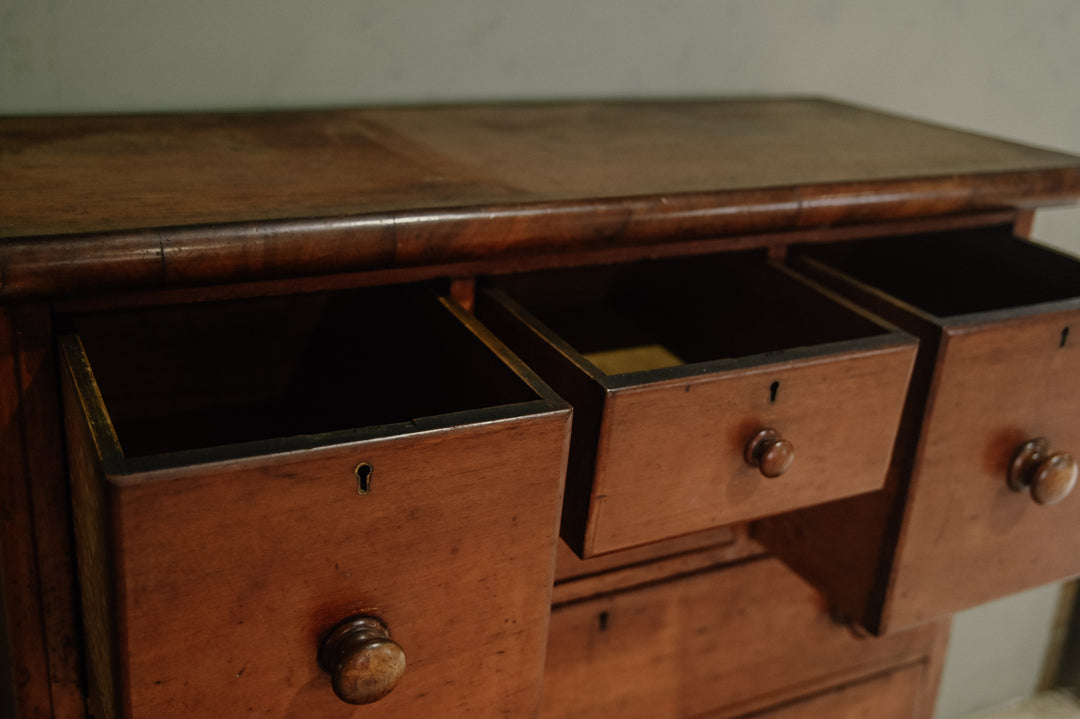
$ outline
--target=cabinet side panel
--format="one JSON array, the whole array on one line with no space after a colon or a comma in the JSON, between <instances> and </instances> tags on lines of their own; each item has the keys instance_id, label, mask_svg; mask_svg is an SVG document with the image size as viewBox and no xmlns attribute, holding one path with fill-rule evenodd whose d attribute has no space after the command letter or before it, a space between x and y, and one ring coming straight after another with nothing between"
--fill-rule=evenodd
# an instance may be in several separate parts
<instances>
[{"instance_id":1,"label":"cabinet side panel","mask_svg":"<svg viewBox=\"0 0 1080 719\"><path fill-rule=\"evenodd\" d=\"M6 649L10 653L13 707L7 710L28 717L47 717L52 715L47 652L42 639L43 618L41 612L30 481L26 460L18 361L18 347L15 322L11 308L4 308L0 313L0 444L4 449L0 454L0 573L3 579Z\"/></svg>"},{"instance_id":2,"label":"cabinet side panel","mask_svg":"<svg viewBox=\"0 0 1080 719\"><path fill-rule=\"evenodd\" d=\"M81 640L69 486L63 458L62 423L55 350L50 309L45 304L23 304L12 309L18 334L19 364L22 398L22 419L25 429L26 457L34 515L34 527L43 619L43 640L48 654L49 678L54 719L77 719L85 716Z\"/></svg>"}]
</instances>

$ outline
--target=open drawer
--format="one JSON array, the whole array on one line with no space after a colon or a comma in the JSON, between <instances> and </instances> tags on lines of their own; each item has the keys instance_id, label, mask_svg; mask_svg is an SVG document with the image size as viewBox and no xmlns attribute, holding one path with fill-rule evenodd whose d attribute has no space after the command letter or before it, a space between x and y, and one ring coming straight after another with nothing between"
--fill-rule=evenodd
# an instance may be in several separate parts
<instances>
[{"instance_id":1,"label":"open drawer","mask_svg":"<svg viewBox=\"0 0 1080 719\"><path fill-rule=\"evenodd\" d=\"M476 314L574 406L575 416L562 529L564 539L580 556L586 557L873 490L882 485L915 351L915 341L756 254L667 259L500 277L477 296Z\"/></svg>"},{"instance_id":2,"label":"open drawer","mask_svg":"<svg viewBox=\"0 0 1080 719\"><path fill-rule=\"evenodd\" d=\"M758 536L859 621L878 632L909 626L1027 588L1080 573L1080 496L1071 491L1078 467L1070 452L1080 452L1080 261L1012 236L1009 226L971 231L876 240L843 246L808 247L795 254L798 267L920 337L920 354L890 481L882 493L766 521L757 529Z\"/></svg>"},{"instance_id":3,"label":"open drawer","mask_svg":"<svg viewBox=\"0 0 1080 719\"><path fill-rule=\"evenodd\" d=\"M352 701L378 699L363 711L370 717L529 716L537 709L571 410L457 305L413 288L392 288L73 316L74 332L60 338L67 432L92 699L96 716L354 716Z\"/></svg>"}]
</instances>

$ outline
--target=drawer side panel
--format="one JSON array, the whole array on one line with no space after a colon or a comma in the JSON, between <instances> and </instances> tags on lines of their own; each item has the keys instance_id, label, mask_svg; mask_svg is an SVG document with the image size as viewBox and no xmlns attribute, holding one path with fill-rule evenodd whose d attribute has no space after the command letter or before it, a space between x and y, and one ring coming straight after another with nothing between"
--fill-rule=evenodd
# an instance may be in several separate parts
<instances>
[{"instance_id":1,"label":"drawer side panel","mask_svg":"<svg viewBox=\"0 0 1080 719\"><path fill-rule=\"evenodd\" d=\"M87 679L87 707L92 716L111 719L121 716L121 709L116 705L120 670L117 648L117 628L114 615L115 593L113 585L112 538L109 533L112 515L111 496L91 427L89 399L83 392L88 388L74 377L81 354L71 351L72 347L62 347L61 379L73 515L73 520L83 625Z\"/></svg>"}]
</instances>

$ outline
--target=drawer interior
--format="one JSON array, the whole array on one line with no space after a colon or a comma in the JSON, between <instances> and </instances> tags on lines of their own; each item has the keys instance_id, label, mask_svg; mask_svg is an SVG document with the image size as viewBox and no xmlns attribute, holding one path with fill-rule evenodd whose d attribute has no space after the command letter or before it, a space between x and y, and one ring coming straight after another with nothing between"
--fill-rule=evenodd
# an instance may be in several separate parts
<instances>
[{"instance_id":1,"label":"drawer interior","mask_svg":"<svg viewBox=\"0 0 1080 719\"><path fill-rule=\"evenodd\" d=\"M464 313L427 292L409 286L131 310L74 316L72 320L126 458L300 435L310 435L411 421L418 418L537 400L538 391L492 349L490 338L480 339Z\"/></svg>"},{"instance_id":2,"label":"drawer interior","mask_svg":"<svg viewBox=\"0 0 1080 719\"><path fill-rule=\"evenodd\" d=\"M813 289L801 280L765 260L762 253L731 253L726 255L642 261L630 264L554 270L497 278L495 285L593 364L603 376L754 355L884 334L888 330Z\"/></svg>"},{"instance_id":3,"label":"drawer interior","mask_svg":"<svg viewBox=\"0 0 1080 719\"><path fill-rule=\"evenodd\" d=\"M944 317L1027 306L1070 299L1080 294L1080 262L1058 252L1014 237L1009 227L886 238L858 242L813 246L797 249L796 256L822 263L862 283L873 286L898 299L938 317Z\"/></svg>"}]
</instances>

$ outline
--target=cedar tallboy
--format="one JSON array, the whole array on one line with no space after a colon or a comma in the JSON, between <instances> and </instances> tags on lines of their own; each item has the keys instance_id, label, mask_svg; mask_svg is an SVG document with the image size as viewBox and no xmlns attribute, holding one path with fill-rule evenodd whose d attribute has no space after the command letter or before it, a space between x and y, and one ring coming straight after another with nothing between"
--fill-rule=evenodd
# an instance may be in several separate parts
<instances>
[{"instance_id":1,"label":"cedar tallboy","mask_svg":"<svg viewBox=\"0 0 1080 719\"><path fill-rule=\"evenodd\" d=\"M817 99L414 107L272 113L0 119L0 409L0 547L12 707L24 717L288 716L771 716L930 716L951 612L1022 588L1080 574L1075 483L1080 442L1080 262L1026 241L1033 209L1080 198L1080 159Z\"/></svg>"}]
</instances>

